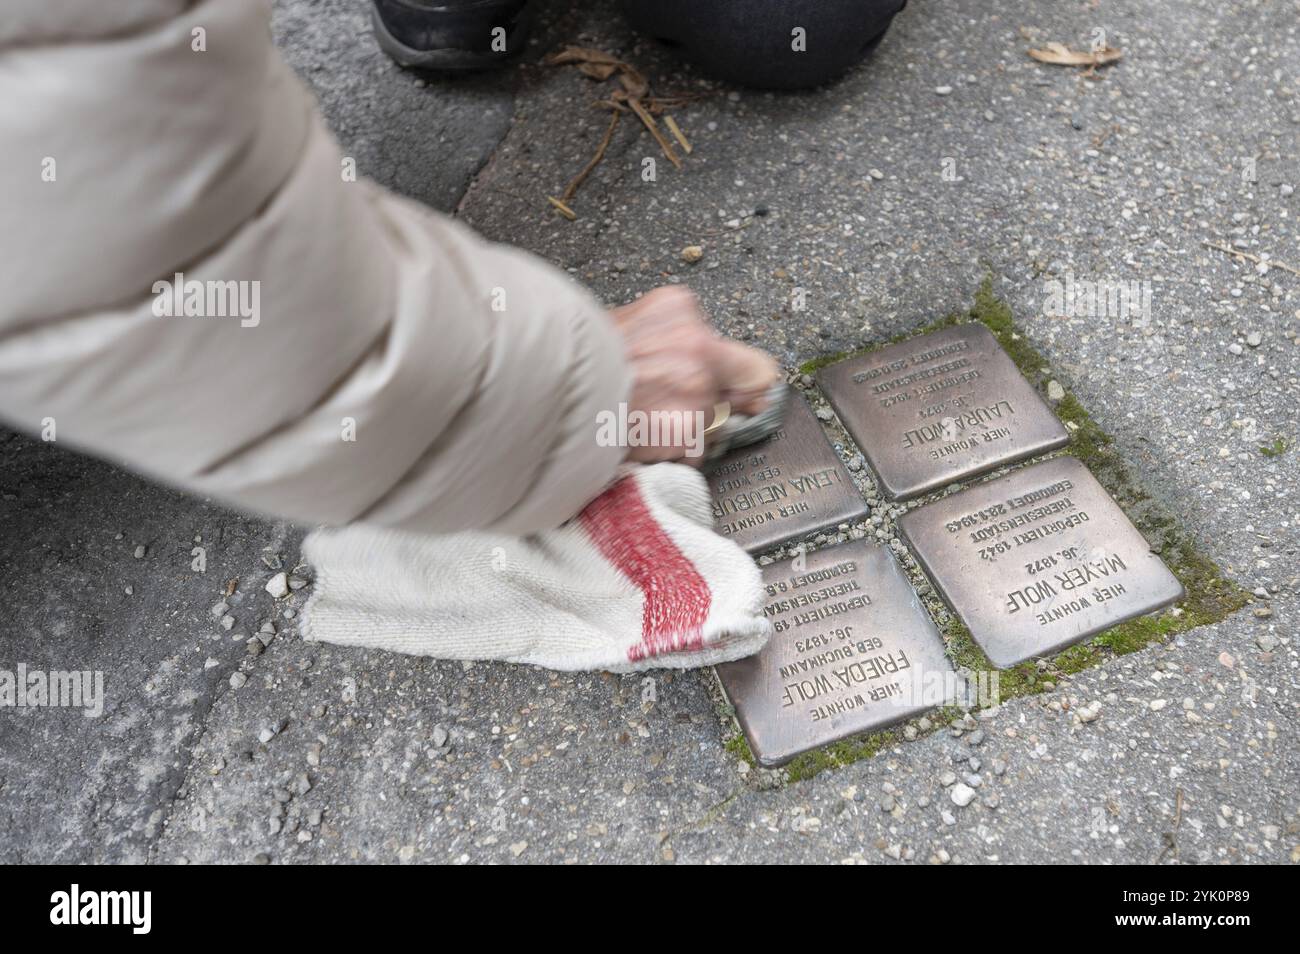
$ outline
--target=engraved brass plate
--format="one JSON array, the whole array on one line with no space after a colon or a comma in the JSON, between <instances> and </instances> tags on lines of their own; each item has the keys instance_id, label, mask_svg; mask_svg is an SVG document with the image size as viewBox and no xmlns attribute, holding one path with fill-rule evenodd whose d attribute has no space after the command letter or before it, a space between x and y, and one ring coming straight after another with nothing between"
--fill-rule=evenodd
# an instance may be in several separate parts
<instances>
[{"instance_id":1,"label":"engraved brass plate","mask_svg":"<svg viewBox=\"0 0 1300 954\"><path fill-rule=\"evenodd\" d=\"M862 519L870 510L826 437L804 397L793 393L781 429L764 441L734 451L719 460L709 471L708 478L713 504L714 529L730 537L750 553L757 553L825 528Z\"/></svg>"},{"instance_id":2,"label":"engraved brass plate","mask_svg":"<svg viewBox=\"0 0 1300 954\"><path fill-rule=\"evenodd\" d=\"M769 600L764 610L776 630L768 645L755 656L717 666L717 672L759 763L769 767L780 765L799 754L851 735L881 728L948 701L954 693L953 670L945 655L942 638L895 560L885 548L861 540L829 547L807 555L800 569L793 558L762 569Z\"/></svg>"},{"instance_id":3,"label":"engraved brass plate","mask_svg":"<svg viewBox=\"0 0 1300 954\"><path fill-rule=\"evenodd\" d=\"M899 520L900 531L930 578L995 666L1002 668L1057 651L1117 624L1173 603L1183 596L1183 588L1106 491L1076 458L1065 456L1025 467L1002 478L961 491L907 513Z\"/></svg>"},{"instance_id":4,"label":"engraved brass plate","mask_svg":"<svg viewBox=\"0 0 1300 954\"><path fill-rule=\"evenodd\" d=\"M992 469L1064 446L1069 434L983 324L969 323L921 336L825 367L817 377L846 429L862 449L888 498L905 501Z\"/></svg>"}]
</instances>

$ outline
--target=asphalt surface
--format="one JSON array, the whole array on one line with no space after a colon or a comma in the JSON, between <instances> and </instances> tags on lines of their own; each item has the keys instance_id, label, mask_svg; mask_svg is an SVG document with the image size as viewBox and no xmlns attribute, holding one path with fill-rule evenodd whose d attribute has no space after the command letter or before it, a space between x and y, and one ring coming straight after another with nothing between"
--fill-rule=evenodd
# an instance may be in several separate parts
<instances>
[{"instance_id":1,"label":"asphalt surface","mask_svg":"<svg viewBox=\"0 0 1300 954\"><path fill-rule=\"evenodd\" d=\"M102 669L108 697L100 719L61 709L0 710L0 861L435 861L1294 862L1300 859L1299 675L1293 626L1299 610L1300 275L1231 258L1206 241L1299 267L1300 26L1287 2L1105 2L1075 5L912 0L869 64L822 91L775 95L719 87L625 27L606 3L552 4L528 63L500 75L419 78L393 68L371 43L362 2L278 2L275 39L320 96L331 124L362 172L553 260L614 304L665 281L687 280L725 332L768 348L787 365L919 327L969 303L986 273L1061 381L1087 405L1147 487L1159 493L1229 577L1263 597L1227 620L1089 670L1043 695L1021 699L806 782L784 785L731 756L710 672L622 677L431 661L303 644L286 614L308 591L276 604L262 589L276 560L294 566L299 530L230 513L24 436L0 439L0 667ZM572 204L579 219L565 222L546 203L589 158L606 124L592 80L535 62L546 49L576 41L635 61L661 93L701 94L675 115L695 148L679 173L659 157L655 182L641 177L655 144L628 121ZM1150 283L1150 315L1126 318L1053 315L1047 283L1065 278ZM1100 26L1125 58L1096 77L1030 60L1024 51L1052 40L1083 48ZM235 577L228 631L211 612ZM269 620L278 632L256 656L245 644ZM207 572L191 570L193 547L205 547ZM951 797L958 784L976 789L964 808ZM697 265L681 261L685 245L704 247Z\"/></svg>"}]
</instances>

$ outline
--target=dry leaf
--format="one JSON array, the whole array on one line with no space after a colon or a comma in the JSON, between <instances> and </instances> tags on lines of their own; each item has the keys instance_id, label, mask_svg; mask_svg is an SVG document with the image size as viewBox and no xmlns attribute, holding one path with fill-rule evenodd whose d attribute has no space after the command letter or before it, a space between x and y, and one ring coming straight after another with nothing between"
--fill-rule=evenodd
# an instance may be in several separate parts
<instances>
[{"instance_id":1,"label":"dry leaf","mask_svg":"<svg viewBox=\"0 0 1300 954\"><path fill-rule=\"evenodd\" d=\"M612 55L598 49L578 47L567 47L548 58L548 62L555 65L575 64L579 63L594 64L604 64L616 67L625 65L622 61Z\"/></svg>"},{"instance_id":2,"label":"dry leaf","mask_svg":"<svg viewBox=\"0 0 1300 954\"><path fill-rule=\"evenodd\" d=\"M630 108L640 120L671 163L680 170L682 163L671 144L658 127L652 113L662 113L666 105L681 105L688 101L686 96L660 100L652 96L647 78L633 66L601 50L583 47L568 47L549 57L546 62L552 65L575 65L584 76L601 82L618 77L618 87L610 92L608 99L597 101L596 105L611 109L611 121L601 142L592 158L570 182L560 197L547 196L548 202L570 221L577 217L569 203L588 176L603 159L611 141L621 113ZM692 147L673 117L665 115L665 125L684 151L690 154Z\"/></svg>"},{"instance_id":3,"label":"dry leaf","mask_svg":"<svg viewBox=\"0 0 1300 954\"><path fill-rule=\"evenodd\" d=\"M619 79L629 96L634 99L640 99L646 96L649 90L649 83L640 72L630 67L625 66L620 73Z\"/></svg>"},{"instance_id":4,"label":"dry leaf","mask_svg":"<svg viewBox=\"0 0 1300 954\"><path fill-rule=\"evenodd\" d=\"M1122 55L1120 50L1107 46L1097 51L1073 51L1061 43L1049 42L1044 49L1029 49L1028 54L1037 61L1054 65L1075 66L1087 66L1094 69L1118 61Z\"/></svg>"}]
</instances>

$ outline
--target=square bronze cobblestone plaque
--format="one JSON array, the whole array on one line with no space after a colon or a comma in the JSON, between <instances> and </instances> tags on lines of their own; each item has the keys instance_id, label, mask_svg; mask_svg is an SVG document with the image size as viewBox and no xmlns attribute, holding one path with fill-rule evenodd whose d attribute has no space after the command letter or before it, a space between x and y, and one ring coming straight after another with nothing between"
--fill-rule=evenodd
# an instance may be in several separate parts
<instances>
[{"instance_id":1,"label":"square bronze cobblestone plaque","mask_svg":"<svg viewBox=\"0 0 1300 954\"><path fill-rule=\"evenodd\" d=\"M992 469L1064 446L1069 434L983 324L974 322L923 335L823 368L817 377L845 427L862 449L888 498L904 501Z\"/></svg>"},{"instance_id":2,"label":"square bronze cobblestone plaque","mask_svg":"<svg viewBox=\"0 0 1300 954\"><path fill-rule=\"evenodd\" d=\"M776 629L767 646L755 656L717 666L717 673L760 765L775 767L806 751L855 734L878 729L945 703L959 690L938 631L892 555L882 546L858 540L809 553L799 569L792 558L763 568L768 597L765 613Z\"/></svg>"},{"instance_id":3,"label":"square bronze cobblestone plaque","mask_svg":"<svg viewBox=\"0 0 1300 954\"><path fill-rule=\"evenodd\" d=\"M713 503L714 529L730 537L750 553L757 553L822 529L864 518L870 510L833 448L804 397L793 393L781 429L762 442L731 452L710 469L708 479Z\"/></svg>"},{"instance_id":4,"label":"square bronze cobblestone plaque","mask_svg":"<svg viewBox=\"0 0 1300 954\"><path fill-rule=\"evenodd\" d=\"M905 514L899 521L899 529L932 581L995 666L1003 668L1057 651L1118 624L1178 601L1184 589L1115 502L1078 459L1064 456L1025 467L1002 478L958 492Z\"/></svg>"}]
</instances>

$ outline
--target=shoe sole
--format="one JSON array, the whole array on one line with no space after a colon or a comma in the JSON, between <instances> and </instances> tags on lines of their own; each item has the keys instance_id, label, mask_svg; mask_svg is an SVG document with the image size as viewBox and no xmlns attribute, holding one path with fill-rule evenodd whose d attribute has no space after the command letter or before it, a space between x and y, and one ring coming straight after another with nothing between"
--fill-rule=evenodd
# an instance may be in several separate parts
<instances>
[{"instance_id":1,"label":"shoe sole","mask_svg":"<svg viewBox=\"0 0 1300 954\"><path fill-rule=\"evenodd\" d=\"M403 68L408 68L445 71L470 71L497 68L508 64L520 55L522 49L505 55L477 53L454 49L419 50L409 47L392 35L373 6L371 12L372 26L379 46L386 54ZM526 7L515 27L516 38L527 38L531 24L531 10Z\"/></svg>"}]
</instances>

